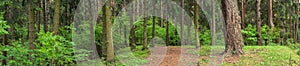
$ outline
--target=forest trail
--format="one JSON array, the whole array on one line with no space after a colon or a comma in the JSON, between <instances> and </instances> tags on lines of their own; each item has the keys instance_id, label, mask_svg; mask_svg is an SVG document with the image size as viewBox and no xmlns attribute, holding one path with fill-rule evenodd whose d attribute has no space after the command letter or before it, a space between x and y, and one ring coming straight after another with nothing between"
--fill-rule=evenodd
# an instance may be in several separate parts
<instances>
[{"instance_id":1,"label":"forest trail","mask_svg":"<svg viewBox=\"0 0 300 66\"><path fill-rule=\"evenodd\" d=\"M187 53L187 49L185 48L182 49L180 46L170 46L166 47L155 47L151 49L153 49L152 51L154 52L151 52L151 56L147 59L150 61L146 64L142 66L185 66L185 65L189 66L193 65L191 66L197 66L194 64L196 64L198 60L197 61L197 56L189 53ZM184 57L189 57L187 58ZM192 58L193 57L195 58ZM187 62L189 63L186 63Z\"/></svg>"}]
</instances>

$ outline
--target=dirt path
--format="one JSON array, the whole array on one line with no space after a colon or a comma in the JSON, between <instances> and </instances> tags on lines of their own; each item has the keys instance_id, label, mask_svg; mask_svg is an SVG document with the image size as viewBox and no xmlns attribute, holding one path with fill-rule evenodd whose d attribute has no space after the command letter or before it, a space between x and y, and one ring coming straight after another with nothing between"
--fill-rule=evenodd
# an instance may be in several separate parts
<instances>
[{"instance_id":1,"label":"dirt path","mask_svg":"<svg viewBox=\"0 0 300 66\"><path fill-rule=\"evenodd\" d=\"M142 66L192 66L190 65L195 66L195 64L196 64L198 60L197 61L197 56L187 53L187 49L181 49L181 47L179 46L169 46L167 47L157 47L151 48L151 56L147 59L150 61L146 64ZM191 58L191 57L195 57L196 58ZM185 57L190 57L188 58Z\"/></svg>"}]
</instances>

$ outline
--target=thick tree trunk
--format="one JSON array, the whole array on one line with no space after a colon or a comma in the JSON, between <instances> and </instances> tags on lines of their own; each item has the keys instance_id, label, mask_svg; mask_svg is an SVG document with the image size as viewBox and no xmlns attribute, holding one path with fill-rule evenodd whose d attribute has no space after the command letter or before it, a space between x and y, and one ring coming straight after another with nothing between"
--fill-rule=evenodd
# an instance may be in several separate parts
<instances>
[{"instance_id":1,"label":"thick tree trunk","mask_svg":"<svg viewBox=\"0 0 300 66\"><path fill-rule=\"evenodd\" d=\"M196 2L194 5L195 6L194 11L194 19L195 29L196 43L196 48L200 48L201 46L199 39L198 30L198 20L199 16L198 15L198 6Z\"/></svg>"},{"instance_id":2,"label":"thick tree trunk","mask_svg":"<svg viewBox=\"0 0 300 66\"><path fill-rule=\"evenodd\" d=\"M257 16L256 20L257 19L256 23L257 31L257 40L258 38L257 43L258 45L262 45L262 41L261 30L261 20L260 16L261 18L260 6L261 0L256 0L256 18Z\"/></svg>"},{"instance_id":3,"label":"thick tree trunk","mask_svg":"<svg viewBox=\"0 0 300 66\"><path fill-rule=\"evenodd\" d=\"M112 17L112 13L111 10L112 12L110 5L107 5L105 8L105 14L106 20L105 18L106 25L105 23L106 26L105 31L106 29L105 33L106 31L106 41L107 45L106 46L107 50L106 53L107 51L106 55L107 53L107 58L106 58L108 62L113 63L114 61L114 49L113 45L112 30L112 19L111 21Z\"/></svg>"},{"instance_id":4,"label":"thick tree trunk","mask_svg":"<svg viewBox=\"0 0 300 66\"><path fill-rule=\"evenodd\" d=\"M54 27L53 32L54 35L57 35L59 31L59 27L60 15L60 0L56 0L55 3L55 11L53 19L54 23Z\"/></svg>"},{"instance_id":5,"label":"thick tree trunk","mask_svg":"<svg viewBox=\"0 0 300 66\"><path fill-rule=\"evenodd\" d=\"M273 1L272 3L273 0L269 0L268 3L269 3L268 7L269 7L268 11L269 15L268 18L269 24L268 24L270 28L273 28L274 27L273 20L273 14L272 5Z\"/></svg>"},{"instance_id":6,"label":"thick tree trunk","mask_svg":"<svg viewBox=\"0 0 300 66\"><path fill-rule=\"evenodd\" d=\"M28 36L29 34L28 39L29 39L28 42L30 49L30 50L34 50L35 47L33 43L35 39L34 38L34 31L35 33L34 26L34 16L32 6L32 2L33 1L29 0L27 2L28 12L27 10L28 14ZM33 60L33 58L31 56L32 53L29 53L29 58L32 62Z\"/></svg>"},{"instance_id":7,"label":"thick tree trunk","mask_svg":"<svg viewBox=\"0 0 300 66\"><path fill-rule=\"evenodd\" d=\"M225 18L226 31L225 34L226 47L224 53L226 57L230 56L234 53L238 55L240 55L244 53L243 45L244 47L243 38L241 32L240 18L238 10L237 0L223 0L222 2L222 6L223 14Z\"/></svg>"}]
</instances>

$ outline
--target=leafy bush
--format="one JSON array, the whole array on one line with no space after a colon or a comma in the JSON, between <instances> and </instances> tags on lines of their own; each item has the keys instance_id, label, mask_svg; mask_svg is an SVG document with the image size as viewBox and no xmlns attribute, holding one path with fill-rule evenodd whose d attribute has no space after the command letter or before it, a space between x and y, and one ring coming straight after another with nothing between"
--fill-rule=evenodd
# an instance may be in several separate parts
<instances>
[{"instance_id":1,"label":"leafy bush","mask_svg":"<svg viewBox=\"0 0 300 66\"><path fill-rule=\"evenodd\" d=\"M279 39L280 35L279 36L280 29L278 28L269 28L269 26L265 25L261 27L261 33L263 41L263 43L268 43L264 45L270 45L268 44L272 45L277 44L272 40L276 40ZM242 33L244 37L244 41L246 44L247 45L258 45L256 44L257 40L257 36L256 27L251 25L250 23L246 28L242 30Z\"/></svg>"},{"instance_id":2,"label":"leafy bush","mask_svg":"<svg viewBox=\"0 0 300 66\"><path fill-rule=\"evenodd\" d=\"M35 50L37 54L34 54L37 60L35 61L40 62L48 62L45 64L56 64L60 65L65 64L74 64L73 49L73 44L72 42L67 40L63 37L59 36L53 36L52 33L48 32L47 33L43 32L38 33L39 36L37 40L40 43L36 43L35 42L36 46ZM41 65L43 65L42 63Z\"/></svg>"},{"instance_id":3,"label":"leafy bush","mask_svg":"<svg viewBox=\"0 0 300 66\"><path fill-rule=\"evenodd\" d=\"M205 27L202 29L204 30L203 33L199 32L198 35L199 33L199 39L202 45L210 45L211 43L211 33L209 29Z\"/></svg>"}]
</instances>

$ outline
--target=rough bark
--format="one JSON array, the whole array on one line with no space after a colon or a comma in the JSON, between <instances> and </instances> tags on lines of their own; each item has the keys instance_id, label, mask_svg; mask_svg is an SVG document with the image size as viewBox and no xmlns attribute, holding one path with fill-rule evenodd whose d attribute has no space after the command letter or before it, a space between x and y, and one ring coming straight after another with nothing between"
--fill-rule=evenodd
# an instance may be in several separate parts
<instances>
[{"instance_id":1,"label":"rough bark","mask_svg":"<svg viewBox=\"0 0 300 66\"><path fill-rule=\"evenodd\" d=\"M44 31L47 32L48 30L48 12L49 14L48 5L49 7L47 0L44 0L44 5L45 5L43 10L44 14Z\"/></svg>"},{"instance_id":2,"label":"rough bark","mask_svg":"<svg viewBox=\"0 0 300 66\"><path fill-rule=\"evenodd\" d=\"M169 26L168 15L166 18L166 46L169 46Z\"/></svg>"},{"instance_id":3,"label":"rough bark","mask_svg":"<svg viewBox=\"0 0 300 66\"><path fill-rule=\"evenodd\" d=\"M53 33L55 35L57 35L59 31L59 27L60 15L60 3L61 1L60 0L56 0L55 3L55 11L53 19L54 24Z\"/></svg>"},{"instance_id":4,"label":"rough bark","mask_svg":"<svg viewBox=\"0 0 300 66\"><path fill-rule=\"evenodd\" d=\"M256 20L257 19L256 23L257 33L257 40L258 38L257 43L258 45L262 45L262 41L261 30L261 17L260 19L261 15L260 8L261 0L256 0L256 18L257 16Z\"/></svg>"},{"instance_id":5,"label":"rough bark","mask_svg":"<svg viewBox=\"0 0 300 66\"><path fill-rule=\"evenodd\" d=\"M226 28L225 37L226 45L224 53L226 57L233 55L234 52L236 55L240 55L244 53L243 45L244 47L243 38L241 32L240 18L238 9L237 0L224 0L220 3L222 3L223 17L224 15Z\"/></svg>"}]
</instances>

